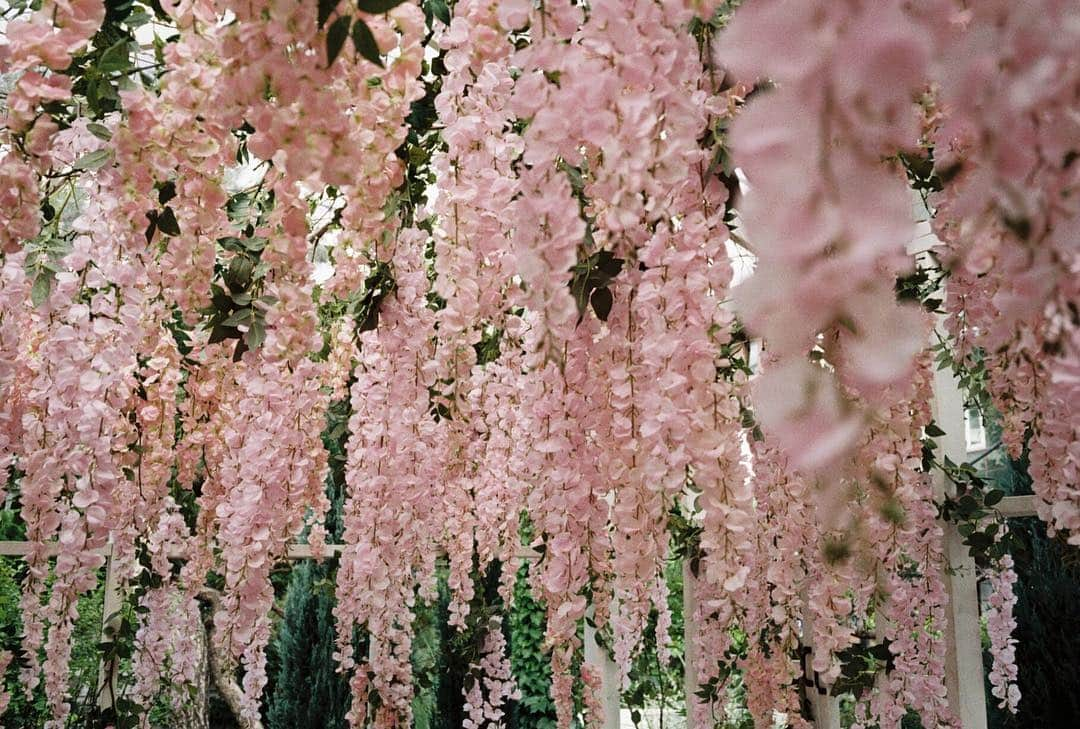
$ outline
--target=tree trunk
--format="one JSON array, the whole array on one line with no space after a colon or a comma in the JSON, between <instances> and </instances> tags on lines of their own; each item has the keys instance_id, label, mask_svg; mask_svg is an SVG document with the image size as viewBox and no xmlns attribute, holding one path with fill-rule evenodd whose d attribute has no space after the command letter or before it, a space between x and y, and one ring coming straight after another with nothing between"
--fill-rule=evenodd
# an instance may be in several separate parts
<instances>
[{"instance_id":1,"label":"tree trunk","mask_svg":"<svg viewBox=\"0 0 1080 729\"><path fill-rule=\"evenodd\" d=\"M212 609L206 621L206 631L203 637L207 646L206 654L208 658L209 677L217 691L236 719L241 729L264 729L261 721L257 719L246 721L242 718L243 692L236 680L231 668L233 662L227 651L215 641L213 633L213 616L220 608L220 595L216 590L206 587L200 591L200 596L208 601Z\"/></svg>"}]
</instances>

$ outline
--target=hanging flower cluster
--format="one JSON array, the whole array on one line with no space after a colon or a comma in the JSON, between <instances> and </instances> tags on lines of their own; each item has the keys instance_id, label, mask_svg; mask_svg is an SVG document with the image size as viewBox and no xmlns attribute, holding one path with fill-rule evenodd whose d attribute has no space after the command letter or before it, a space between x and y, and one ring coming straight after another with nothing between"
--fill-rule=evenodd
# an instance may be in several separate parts
<instances>
[{"instance_id":1,"label":"hanging flower cluster","mask_svg":"<svg viewBox=\"0 0 1080 729\"><path fill-rule=\"evenodd\" d=\"M382 701L373 719L376 726L394 726L410 720L412 693L410 660L412 612L418 583L425 597L434 594L438 537L445 523L438 507L443 464L447 456L442 430L430 414L428 390L434 383L430 366L434 313L426 307L427 278L423 269L422 236L416 229L403 230L393 249L386 252L396 271L396 290L382 307L379 329L361 334L359 358L351 391L353 410L346 477L349 488L344 510L344 538L347 545L341 559L337 584L338 657L344 670L353 669L354 695L350 721L360 726L365 721L369 689L376 691ZM367 656L356 656L352 638L356 627L366 627L369 643Z\"/></svg>"},{"instance_id":2,"label":"hanging flower cluster","mask_svg":"<svg viewBox=\"0 0 1080 729\"><path fill-rule=\"evenodd\" d=\"M320 437L331 401L348 400L343 547L336 583L337 661L353 685L352 726L408 727L413 695L410 660L415 602L435 598L439 556L447 555L453 626L481 625L484 641L465 694L469 726L499 726L513 689L499 620L475 609L476 578L498 568L507 600L521 558L535 558L530 586L545 604L559 726L572 725L577 681L587 723L599 724L600 668L579 661L584 621L611 633L615 662L630 667L654 608L661 655L670 623L664 577L674 515L691 531L698 635L696 727L722 710L729 677L741 671L754 720L766 726L779 711L800 727L804 652L817 690L839 692L875 666L858 690L857 725L897 726L908 709L933 726L957 726L944 697L945 564L923 441L930 424L930 318L915 301L897 301L897 280L913 275L913 177L933 210L934 261L943 273L946 343L961 363L981 362L1012 453L1028 448L1042 517L1079 540L1080 260L1077 253L1078 11L1065 2L826 2L662 0L390 2L167 1L136 13L92 0L48 1L7 21L0 70L12 78L0 132L0 484L17 499L30 546L22 603L27 687L42 681L56 728L69 712L66 681L78 597L96 585L106 552L140 616L137 696L149 700L165 667L171 681L190 682L199 660L182 632L203 629L199 606L211 582L215 651L242 672L242 721L258 720L275 593L269 574L298 538L323 553L327 455ZM990 578L994 697L1016 709L1008 560ZM735 286L731 238L756 258L754 274ZM763 366L750 366L749 338L764 341Z\"/></svg>"},{"instance_id":3,"label":"hanging flower cluster","mask_svg":"<svg viewBox=\"0 0 1080 729\"><path fill-rule=\"evenodd\" d=\"M132 669L135 679L133 694L138 701L149 701L157 694L163 684L181 688L170 696L174 710L182 707L184 687L197 685L201 677L197 675L203 658L198 652L202 646L195 638L203 629L198 603L194 598L174 589L165 587L148 591L140 602L140 607L147 611L147 618L136 634L136 648ZM150 727L148 716L142 725ZM183 650L195 642L193 649Z\"/></svg>"},{"instance_id":4,"label":"hanging flower cluster","mask_svg":"<svg viewBox=\"0 0 1080 729\"><path fill-rule=\"evenodd\" d=\"M1018 672L1015 659L1016 640L1012 636L1017 624L1013 613L1016 602L1015 584L1017 580L1011 557L1005 556L1000 570L991 572L988 576L992 591L989 600L989 609L986 616L992 662L989 677L992 695L999 700L999 705L1015 715L1020 699L1020 692L1016 683Z\"/></svg>"},{"instance_id":5,"label":"hanging flower cluster","mask_svg":"<svg viewBox=\"0 0 1080 729\"><path fill-rule=\"evenodd\" d=\"M937 173L950 181L931 200L939 208L935 224L956 282L949 295L952 334L968 355L976 348L985 354L989 392L1003 417L1004 441L1015 458L1029 433L1031 473L1040 504L1039 512L1052 528L1068 532L1071 543L1080 543L1080 493L1077 489L1077 370L1080 344L1075 236L1078 227L1076 144L1078 129L1073 98L1080 79L1080 67L1067 48L1077 40L1078 9L1065 4L1039 3L1016 7L1004 2L990 2L965 12L945 40L936 71L941 83L931 129Z\"/></svg>"},{"instance_id":6,"label":"hanging flower cluster","mask_svg":"<svg viewBox=\"0 0 1080 729\"><path fill-rule=\"evenodd\" d=\"M720 61L742 81L772 84L775 88L761 89L732 126L731 145L734 160L746 176L750 190L739 210L741 227L757 258L757 271L735 294L745 323L766 341L782 363L763 376L759 414L800 468L824 469L849 452L867 424L864 414L838 392L836 380L806 362L806 354L821 333L838 332L848 355L840 374L857 393L872 404L884 401L884 390L910 376L912 356L925 345L927 333L917 307L897 305L893 279L911 263L905 251L914 234L911 195L899 164L884 164L881 159L917 145L920 126L913 99L925 83L930 47L921 19L904 12L902 3L802 3L760 2L742 7L718 45Z\"/></svg>"},{"instance_id":7,"label":"hanging flower cluster","mask_svg":"<svg viewBox=\"0 0 1080 729\"><path fill-rule=\"evenodd\" d=\"M483 646L483 655L479 663L470 666L469 673L471 684L465 690L465 709L467 716L463 724L463 729L479 729L503 727L504 705L506 701L520 699L506 652L506 643L502 633L502 626L500 618L495 618L488 624Z\"/></svg>"}]
</instances>

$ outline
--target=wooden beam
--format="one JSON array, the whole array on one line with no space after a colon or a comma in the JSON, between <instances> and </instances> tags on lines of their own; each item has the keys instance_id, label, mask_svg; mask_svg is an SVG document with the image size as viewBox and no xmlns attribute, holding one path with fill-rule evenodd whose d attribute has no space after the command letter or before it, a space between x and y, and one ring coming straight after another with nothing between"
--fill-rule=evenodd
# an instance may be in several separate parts
<instances>
[{"instance_id":1,"label":"wooden beam","mask_svg":"<svg viewBox=\"0 0 1080 729\"><path fill-rule=\"evenodd\" d=\"M1035 499L1034 495L1021 495L1019 496L1010 496L1003 498L996 508L1004 517L1012 518L1036 516Z\"/></svg>"},{"instance_id":2,"label":"wooden beam","mask_svg":"<svg viewBox=\"0 0 1080 729\"><path fill-rule=\"evenodd\" d=\"M32 551L33 543L28 541L9 540L0 542L0 556L27 557ZM314 559L315 557L309 544L296 542L289 544L283 559L290 560ZM528 560L536 560L541 557L540 553L526 547L519 549L516 555L519 559ZM325 556L340 554L347 545L341 544L326 544L325 549ZM59 551L59 543L49 541L46 545L46 555L55 556ZM108 548L90 550L96 554L109 555ZM170 555L170 558L181 559L182 555Z\"/></svg>"},{"instance_id":3,"label":"wooden beam","mask_svg":"<svg viewBox=\"0 0 1080 729\"><path fill-rule=\"evenodd\" d=\"M812 714L812 721L815 729L841 729L839 698L828 693L827 688L818 684L817 675L812 666L813 658L813 635L814 615L809 606L808 589L804 586L802 593L803 607L801 625L801 644L807 648L803 659L805 690Z\"/></svg>"},{"instance_id":4,"label":"wooden beam","mask_svg":"<svg viewBox=\"0 0 1080 729\"><path fill-rule=\"evenodd\" d=\"M311 559L315 558L310 545L305 543L293 543L288 545L285 559L290 560L294 560ZM324 550L323 556L328 557L340 554L344 549L346 545L340 544L326 544Z\"/></svg>"},{"instance_id":5,"label":"wooden beam","mask_svg":"<svg viewBox=\"0 0 1080 729\"><path fill-rule=\"evenodd\" d=\"M584 660L599 671L601 680L600 699L604 715L600 724L601 729L620 729L620 682L618 668L610 657L606 649L599 644L596 638L596 628L591 625L594 613L593 605L587 607L584 634Z\"/></svg>"},{"instance_id":6,"label":"wooden beam","mask_svg":"<svg viewBox=\"0 0 1080 729\"><path fill-rule=\"evenodd\" d=\"M112 549L107 549L106 576L104 589L100 640L102 644L111 643L121 624L120 612L123 604L123 597L120 590L116 567L112 558ZM99 660L98 679L98 703L100 708L105 709L111 708L118 693L118 678L120 667L115 656L108 665L102 656Z\"/></svg>"},{"instance_id":7,"label":"wooden beam","mask_svg":"<svg viewBox=\"0 0 1080 729\"><path fill-rule=\"evenodd\" d=\"M942 522L946 567L943 576L948 596L948 624L944 632L946 652L945 676L949 707L964 729L987 729L987 715L980 633L980 616L976 566L953 522ZM958 383L950 369L935 371L933 405L935 422L945 434L938 438L938 455L959 463L967 461L963 397ZM935 496L953 495L954 488L939 470L935 475Z\"/></svg>"},{"instance_id":8,"label":"wooden beam","mask_svg":"<svg viewBox=\"0 0 1080 729\"><path fill-rule=\"evenodd\" d=\"M684 692L686 712L689 721L694 715L698 701L697 693L700 688L697 675L700 649L699 628L696 617L698 601L695 589L696 583L689 558L684 558L682 563L683 583L684 655Z\"/></svg>"},{"instance_id":9,"label":"wooden beam","mask_svg":"<svg viewBox=\"0 0 1080 729\"><path fill-rule=\"evenodd\" d=\"M28 541L12 541L0 541L0 556L10 556L27 557L31 552L33 547L33 543ZM45 545L47 556L55 556L59 551L59 543L51 542ZM106 555L110 552L107 548L92 550L92 553Z\"/></svg>"}]
</instances>

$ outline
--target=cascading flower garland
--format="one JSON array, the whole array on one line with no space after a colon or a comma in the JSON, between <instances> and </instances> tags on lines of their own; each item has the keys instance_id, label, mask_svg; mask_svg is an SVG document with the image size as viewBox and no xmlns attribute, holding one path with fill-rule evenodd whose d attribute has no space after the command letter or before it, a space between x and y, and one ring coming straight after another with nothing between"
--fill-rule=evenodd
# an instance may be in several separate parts
<instances>
[{"instance_id":1,"label":"cascading flower garland","mask_svg":"<svg viewBox=\"0 0 1080 729\"><path fill-rule=\"evenodd\" d=\"M945 343L959 363L981 363L1012 454L1028 449L1041 517L1075 544L1080 540L1080 255L1076 248L1080 163L1080 9L1059 0L956 2L613 0L223 2L180 0L119 10L95 0L48 0L5 21L0 69L9 79L0 143L0 492L17 504L30 546L22 603L25 686L43 681L55 728L68 716L67 670L78 597L96 585L106 551L140 617L138 670L167 665L175 682L190 682L198 660L177 626L201 630L200 598L212 608L216 649L242 671L241 721L258 720L274 596L270 571L300 536L322 553L327 457L320 436L331 400L349 399L344 536L336 593L337 661L353 685L352 726L408 727L411 717L411 634L416 602L436 595L438 556L448 555L452 625L469 626L476 579L498 564L507 600L524 550L533 550L532 591L545 602L559 726L572 725L577 679L588 724L599 723L599 668L580 661L584 620L611 632L616 662L629 667L652 609L659 610L658 644L669 622L664 574L674 512L692 526L701 687L694 727L722 711L729 677L741 671L754 720L768 726L779 711L800 727L804 648L818 689L850 688L870 655L873 679L858 688L858 725L897 726L910 709L934 726L957 726L944 695L945 560L925 455L930 408L929 318L916 301L897 301L897 281L913 273L913 169L933 215L933 260L944 281ZM466 696L470 726L499 726L513 691L498 617L491 618ZM1009 559L990 572L993 696L1016 711ZM736 286L729 238L754 254L755 272ZM750 368L748 336L764 341L763 366ZM134 693L148 701L160 681L142 676Z\"/></svg>"},{"instance_id":2,"label":"cascading flower garland","mask_svg":"<svg viewBox=\"0 0 1080 729\"><path fill-rule=\"evenodd\" d=\"M1015 640L1012 636L1017 624L1012 612L1016 603L1015 585L1017 578L1011 557L1006 555L1000 568L990 573L988 578L992 589L987 616L987 632L990 638L990 651L992 658L992 665L989 675L992 695L999 701L999 706L1015 714L1020 700L1020 692L1016 682L1018 674L1015 658Z\"/></svg>"},{"instance_id":3,"label":"cascading flower garland","mask_svg":"<svg viewBox=\"0 0 1080 729\"><path fill-rule=\"evenodd\" d=\"M467 716L462 729L495 729L505 726L503 705L508 700L520 698L511 670L510 662L506 654L506 644L500 619L494 617L486 628L483 646L483 655L480 661L469 668L469 684L465 690L465 709Z\"/></svg>"}]
</instances>

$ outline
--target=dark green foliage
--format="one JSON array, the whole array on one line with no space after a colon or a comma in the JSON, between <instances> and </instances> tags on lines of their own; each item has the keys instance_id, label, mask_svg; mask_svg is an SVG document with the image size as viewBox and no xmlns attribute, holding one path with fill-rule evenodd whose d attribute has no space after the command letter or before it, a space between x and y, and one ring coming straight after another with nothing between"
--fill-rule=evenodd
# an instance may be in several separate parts
<instances>
[{"instance_id":1,"label":"dark green foliage","mask_svg":"<svg viewBox=\"0 0 1080 729\"><path fill-rule=\"evenodd\" d=\"M414 613L414 632L411 661L414 680L415 694L413 702L413 729L431 729L437 725L438 710L437 699L440 685L443 679L442 650L440 627L439 620L445 620L448 606L448 594L444 589L435 603L418 600Z\"/></svg>"},{"instance_id":2,"label":"dark green foliage","mask_svg":"<svg viewBox=\"0 0 1080 729\"><path fill-rule=\"evenodd\" d=\"M500 566L497 562L490 565L482 576L477 575L474 564L475 595L471 601L465 627L462 631L448 624L449 589L445 580L440 578L440 597L437 624L440 630L441 658L439 665L439 679L436 692L436 710L431 729L460 729L464 720L464 688L470 665L480 661L486 628L492 616L501 613L503 607L498 592Z\"/></svg>"},{"instance_id":3,"label":"dark green foliage","mask_svg":"<svg viewBox=\"0 0 1080 729\"><path fill-rule=\"evenodd\" d=\"M337 672L333 656L335 637L333 610L334 570L328 563L318 564L305 560L293 567L285 599L284 614L275 642L279 665L272 692L269 696L267 725L272 729L333 729L346 727L344 717L350 702L349 686L345 677Z\"/></svg>"},{"instance_id":4,"label":"dark green foliage","mask_svg":"<svg viewBox=\"0 0 1080 729\"><path fill-rule=\"evenodd\" d=\"M282 609L283 617L268 651L267 726L271 729L332 729L346 726L344 716L351 700L347 678L336 671L337 664L332 655L335 648L336 633L333 613L336 570L335 559L321 564L305 561L296 563L289 575ZM344 490L345 447L348 437L347 423L351 413L348 398L330 404L322 439L329 455L329 471L325 487L331 504L325 523L329 541L338 542L342 537L342 509Z\"/></svg>"},{"instance_id":5,"label":"dark green foliage","mask_svg":"<svg viewBox=\"0 0 1080 729\"><path fill-rule=\"evenodd\" d=\"M356 0L357 5L361 11L373 14L385 13L404 2L404 0Z\"/></svg>"},{"instance_id":6,"label":"dark green foliage","mask_svg":"<svg viewBox=\"0 0 1080 729\"><path fill-rule=\"evenodd\" d=\"M1071 729L1080 725L1080 630L1080 550L1066 544L1061 537L1048 538L1044 523L1034 517L1010 520L1010 528L1022 548L1013 550L1015 569L1018 575L1015 637L1018 641L1016 652L1021 698L1018 716L1014 719L991 705L989 712L992 726L1022 729ZM995 702L987 689L988 704Z\"/></svg>"},{"instance_id":7,"label":"dark green foliage","mask_svg":"<svg viewBox=\"0 0 1080 729\"><path fill-rule=\"evenodd\" d=\"M942 284L948 273L941 266L935 253L932 251L927 254L927 260L918 261L914 270L897 278L894 287L898 301L907 302L920 305L930 312L939 312L942 301L940 294Z\"/></svg>"},{"instance_id":8,"label":"dark green foliage","mask_svg":"<svg viewBox=\"0 0 1080 729\"><path fill-rule=\"evenodd\" d=\"M261 183L254 191L242 191L232 196L227 204L230 221L238 229L236 236L225 236L217 239L218 260L215 264L215 280L211 284L211 304L199 311L203 316L202 327L210 331L209 343L215 343L235 338L234 360L238 360L245 351L258 348L265 339L265 313L277 299L263 293L268 266L260 259L268 240L254 235L255 224L263 224L274 203L273 192L263 192ZM163 225L163 217L151 218L163 232L170 233ZM167 196L169 183L165 183L158 197Z\"/></svg>"},{"instance_id":9,"label":"dark green foliage","mask_svg":"<svg viewBox=\"0 0 1080 729\"><path fill-rule=\"evenodd\" d=\"M683 578L682 559L670 559L666 564L665 576L669 592L667 601L672 620L669 635L671 642L669 649L670 656L667 662L662 662L657 646L656 629L658 613L655 609L651 610L639 653L635 656L631 670L630 687L622 696L623 704L633 710L641 710L647 707L657 707L670 716L685 714L685 699L683 687L684 655Z\"/></svg>"},{"instance_id":10,"label":"dark green foliage","mask_svg":"<svg viewBox=\"0 0 1080 729\"><path fill-rule=\"evenodd\" d=\"M487 326L484 330L480 341L474 345L477 359L477 364L484 365L494 361L499 357L501 350L501 344L503 331L491 326Z\"/></svg>"},{"instance_id":11,"label":"dark green foliage","mask_svg":"<svg viewBox=\"0 0 1080 729\"><path fill-rule=\"evenodd\" d=\"M0 720L0 725L9 729L39 729L51 715L46 705L43 684L38 685L31 697L27 697L20 682L22 617L19 608L20 584L25 572L25 565L21 558L2 557L0 561L0 649L12 651L14 658L0 679L11 697L8 708ZM98 645L102 621L103 590L100 584L98 588L78 600L79 615L75 627L69 677L72 700L72 715L67 724L71 727L95 726L94 717L97 712L94 693L97 687L98 671ZM10 538L12 530L0 526L0 538ZM6 515L0 523L8 521Z\"/></svg>"},{"instance_id":12,"label":"dark green foliage","mask_svg":"<svg viewBox=\"0 0 1080 729\"><path fill-rule=\"evenodd\" d=\"M587 308L591 305L599 320L606 321L614 300L609 285L622 270L624 261L609 251L601 250L579 261L571 270L572 275L570 287L576 303L579 315L578 322L582 322Z\"/></svg>"},{"instance_id":13,"label":"dark green foliage","mask_svg":"<svg viewBox=\"0 0 1080 729\"><path fill-rule=\"evenodd\" d=\"M321 30L329 17L336 8L340 1L341 0L318 0L317 10L318 16L318 26Z\"/></svg>"},{"instance_id":14,"label":"dark green foliage","mask_svg":"<svg viewBox=\"0 0 1080 729\"><path fill-rule=\"evenodd\" d=\"M370 29L363 20L357 18L354 23L350 34L352 39L354 48L358 55L378 66L382 68L384 64L381 57L381 52L373 35Z\"/></svg>"},{"instance_id":15,"label":"dark green foliage","mask_svg":"<svg viewBox=\"0 0 1080 729\"><path fill-rule=\"evenodd\" d=\"M332 64L339 54L348 35L351 21L351 16L347 15L342 15L335 19L328 29L326 37L326 44L327 62L328 66Z\"/></svg>"},{"instance_id":16,"label":"dark green foliage","mask_svg":"<svg viewBox=\"0 0 1080 729\"><path fill-rule=\"evenodd\" d=\"M460 653L451 649L451 645L456 637L456 629L448 625L450 596L447 582L440 574L439 587L439 600L435 610L435 622L438 632L439 655L434 663L435 673L440 678L433 686L435 698L435 710L430 729L449 729L461 726L464 718L463 697L464 677L468 670L469 664ZM479 592L484 588L478 586Z\"/></svg>"},{"instance_id":17,"label":"dark green foliage","mask_svg":"<svg viewBox=\"0 0 1080 729\"><path fill-rule=\"evenodd\" d=\"M347 37L351 37L355 51L361 57L380 67L384 65L381 58L381 53L370 29L361 17L354 18L349 14L342 14L337 17L327 30L326 39L327 65L331 65L339 55ZM372 14L384 13L401 4L405 0L356 0L355 4L362 11ZM318 0L318 22L321 29L340 2L340 0Z\"/></svg>"},{"instance_id":18,"label":"dark green foliage","mask_svg":"<svg viewBox=\"0 0 1080 729\"><path fill-rule=\"evenodd\" d=\"M365 282L362 293L355 306L355 312L350 311L356 323L357 334L376 329L379 319L379 308L383 300L396 289L396 283L393 278L390 264L379 261L375 265Z\"/></svg>"},{"instance_id":19,"label":"dark green foliage","mask_svg":"<svg viewBox=\"0 0 1080 729\"><path fill-rule=\"evenodd\" d=\"M1080 725L1080 674L1075 669L1080 663L1080 552L1059 537L1047 537L1045 525L1036 517L1009 519L1010 551L1018 578L1016 585L1016 663L1019 669L1018 685L1022 695L1016 717L998 708L987 681L986 690L989 725L992 729L1070 729ZM1019 459L1011 459L1004 448L993 446L1001 440L1000 416L991 410L983 410L988 442L992 448L982 455L981 471L984 479L1000 492L1011 494L1031 494L1031 479L1028 473L1028 454L1026 446ZM991 663L989 652L984 650L984 665L987 676Z\"/></svg>"},{"instance_id":20,"label":"dark green foliage","mask_svg":"<svg viewBox=\"0 0 1080 729\"><path fill-rule=\"evenodd\" d=\"M990 450L970 463L954 464L947 455L938 462L935 455L936 445L931 439L945 434L932 420L926 427L923 449L924 468L938 467L952 485L956 494L944 498L938 505L940 517L954 523L977 566L987 568L997 564L1006 553L1016 551L1019 547L1013 534L1009 532L1002 533L1002 525L995 516L997 506L1003 498L1030 483L1026 475L1026 452L1020 461L1010 461L1004 451ZM988 434L995 442L999 442L1001 433L996 414L985 409L985 421L989 423Z\"/></svg>"},{"instance_id":21,"label":"dark green foliage","mask_svg":"<svg viewBox=\"0 0 1080 729\"><path fill-rule=\"evenodd\" d=\"M550 694L551 686L550 654L543 650L546 615L545 607L533 597L528 585L529 565L525 564L519 570L514 589L514 605L509 616L509 648L512 671L522 698L511 706L509 726L513 729L554 729L556 725L555 704Z\"/></svg>"}]
</instances>

